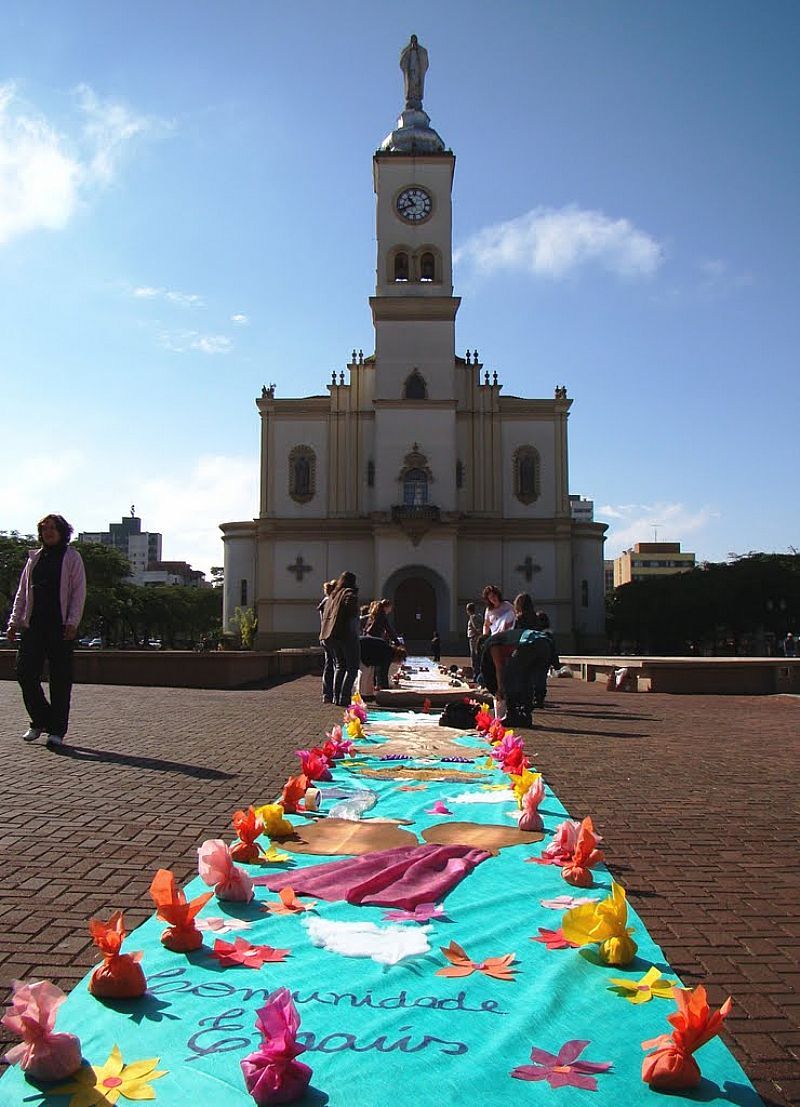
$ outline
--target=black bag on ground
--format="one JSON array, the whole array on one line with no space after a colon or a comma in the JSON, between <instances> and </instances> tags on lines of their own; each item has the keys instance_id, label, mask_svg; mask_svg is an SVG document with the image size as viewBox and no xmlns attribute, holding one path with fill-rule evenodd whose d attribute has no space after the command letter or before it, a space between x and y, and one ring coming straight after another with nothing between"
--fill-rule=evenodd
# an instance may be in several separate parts
<instances>
[{"instance_id":1,"label":"black bag on ground","mask_svg":"<svg viewBox=\"0 0 800 1107\"><path fill-rule=\"evenodd\" d=\"M446 703L439 719L439 725L464 730L470 730L475 728L475 721L479 708L479 704L463 699L449 701Z\"/></svg>"}]
</instances>

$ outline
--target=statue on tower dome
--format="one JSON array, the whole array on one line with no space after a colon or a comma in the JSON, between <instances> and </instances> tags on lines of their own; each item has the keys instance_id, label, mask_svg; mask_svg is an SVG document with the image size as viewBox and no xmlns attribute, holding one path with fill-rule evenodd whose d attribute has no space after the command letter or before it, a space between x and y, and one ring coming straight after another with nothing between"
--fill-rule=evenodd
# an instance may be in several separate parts
<instances>
[{"instance_id":1,"label":"statue on tower dome","mask_svg":"<svg viewBox=\"0 0 800 1107\"><path fill-rule=\"evenodd\" d=\"M424 84L425 74L428 68L428 51L418 43L417 36L412 34L408 45L402 50L399 63L404 76L405 105L406 109L421 110L424 92Z\"/></svg>"}]
</instances>

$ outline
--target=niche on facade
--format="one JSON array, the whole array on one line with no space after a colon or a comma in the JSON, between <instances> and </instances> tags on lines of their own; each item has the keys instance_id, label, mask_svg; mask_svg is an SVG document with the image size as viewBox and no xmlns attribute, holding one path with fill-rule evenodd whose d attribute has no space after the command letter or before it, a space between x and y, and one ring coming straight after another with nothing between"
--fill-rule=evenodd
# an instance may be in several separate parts
<instances>
[{"instance_id":1,"label":"niche on facade","mask_svg":"<svg viewBox=\"0 0 800 1107\"><path fill-rule=\"evenodd\" d=\"M375 462L371 458L367 463L367 469L366 474L367 482L367 486L371 488L375 486Z\"/></svg>"},{"instance_id":2,"label":"niche on facade","mask_svg":"<svg viewBox=\"0 0 800 1107\"><path fill-rule=\"evenodd\" d=\"M403 492L402 502L404 507L419 507L426 506L429 502L429 485L434 479L426 456L420 452L419 445L415 442L410 453L406 454L398 479L402 486Z\"/></svg>"},{"instance_id":3,"label":"niche on facade","mask_svg":"<svg viewBox=\"0 0 800 1107\"><path fill-rule=\"evenodd\" d=\"M424 400L428 398L427 386L425 380L416 368L415 368L405 381L403 395L405 399L414 400Z\"/></svg>"},{"instance_id":4,"label":"niche on facade","mask_svg":"<svg viewBox=\"0 0 800 1107\"><path fill-rule=\"evenodd\" d=\"M292 449L289 456L289 494L292 499L299 503L309 502L315 494L316 467L316 456L311 446L299 445Z\"/></svg>"},{"instance_id":5,"label":"niche on facade","mask_svg":"<svg viewBox=\"0 0 800 1107\"><path fill-rule=\"evenodd\" d=\"M540 496L540 456L535 447L528 445L519 447L515 452L513 459L513 478L514 494L518 500L524 504L534 503Z\"/></svg>"},{"instance_id":6,"label":"niche on facade","mask_svg":"<svg viewBox=\"0 0 800 1107\"><path fill-rule=\"evenodd\" d=\"M464 464L460 459L456 461L455 474L456 488L459 490L463 488L464 484Z\"/></svg>"}]
</instances>

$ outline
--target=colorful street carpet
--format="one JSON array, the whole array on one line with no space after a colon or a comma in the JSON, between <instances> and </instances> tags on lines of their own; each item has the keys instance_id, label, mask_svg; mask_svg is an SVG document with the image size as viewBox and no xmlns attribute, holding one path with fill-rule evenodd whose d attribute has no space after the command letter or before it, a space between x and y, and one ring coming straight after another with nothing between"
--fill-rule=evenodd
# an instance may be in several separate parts
<instances>
[{"instance_id":1,"label":"colorful street carpet","mask_svg":"<svg viewBox=\"0 0 800 1107\"><path fill-rule=\"evenodd\" d=\"M251 877L275 878L272 889L260 883L250 904L209 900L197 916L203 927L203 947L189 954L171 952L160 943L165 924L154 916L125 940L125 951L140 951L149 989L139 1000L96 1000L80 982L58 1010L56 1029L80 1035L84 1080L61 1080L59 1093L26 1078L16 1065L0 1081L2 1107L79 1107L152 1099L164 1107L246 1107L254 1102L245 1086L240 1061L261 1042L255 1015L276 988L289 988L300 1018L301 1060L312 1068L311 1082L298 1104L367 1107L511 1104L651 1104L658 1096L642 1081L643 1043L672 1031L665 1018L676 1010L670 987L680 981L632 908L626 918L639 952L624 969L601 962L596 945L573 946L560 932L565 912L588 901L606 900L612 892L612 878L602 863L595 865L590 888L567 885L557 864L535 863L568 813L548 788L539 807L544 833L518 831L518 806L508 778L489 759L486 739L435 726L435 716L374 712L353 754L334 763L331 781L320 781L320 817L290 816L298 840L276 847L287 859L242 866ZM693 1092L671 1093L671 1102L762 1104L739 1065L718 1037L696 1053L704 1078ZM326 818L335 803L355 804L357 820ZM444 867L417 870L415 857L437 857ZM209 889L197 878L184 889L190 899ZM373 854L386 849L387 862L374 865ZM263 803L272 797L242 797L244 802ZM322 868L348 861L329 876ZM680 901L681 889L663 889Z\"/></svg>"}]
</instances>

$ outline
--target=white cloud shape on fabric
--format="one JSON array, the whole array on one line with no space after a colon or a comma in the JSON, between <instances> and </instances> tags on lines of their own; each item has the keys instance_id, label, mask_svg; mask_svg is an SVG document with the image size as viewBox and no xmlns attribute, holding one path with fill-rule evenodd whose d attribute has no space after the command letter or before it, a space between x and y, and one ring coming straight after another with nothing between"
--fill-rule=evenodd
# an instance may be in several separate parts
<instances>
[{"instance_id":1,"label":"white cloud shape on fabric","mask_svg":"<svg viewBox=\"0 0 800 1107\"><path fill-rule=\"evenodd\" d=\"M445 803L458 804L489 803L497 803L513 801L515 797L513 790L509 789L475 792L465 792L453 797L447 796Z\"/></svg>"},{"instance_id":2,"label":"white cloud shape on fabric","mask_svg":"<svg viewBox=\"0 0 800 1107\"><path fill-rule=\"evenodd\" d=\"M585 265L593 265L625 278L639 278L652 276L664 260L663 247L653 236L637 228L626 218L612 218L599 211L581 209L573 204L559 209L539 206L514 219L483 228L467 239L454 253L454 262L470 265L480 274L489 275L500 270L525 272L551 279L563 279Z\"/></svg>"},{"instance_id":3,"label":"white cloud shape on fabric","mask_svg":"<svg viewBox=\"0 0 800 1107\"><path fill-rule=\"evenodd\" d=\"M33 106L21 100L13 83L0 84L0 245L31 231L63 229L81 205L95 189L106 186L114 179L121 160L136 137L166 129L169 125L165 121L138 115L117 101L100 99L87 84L76 88L67 133L61 130Z\"/></svg>"},{"instance_id":4,"label":"white cloud shape on fabric","mask_svg":"<svg viewBox=\"0 0 800 1107\"><path fill-rule=\"evenodd\" d=\"M393 965L409 957L420 955L431 950L427 935L431 930L430 926L407 927L401 926L391 926L381 927L369 922L347 922L328 920L320 917L301 920L308 931L310 939L315 946L349 957L368 957L380 964Z\"/></svg>"}]
</instances>

